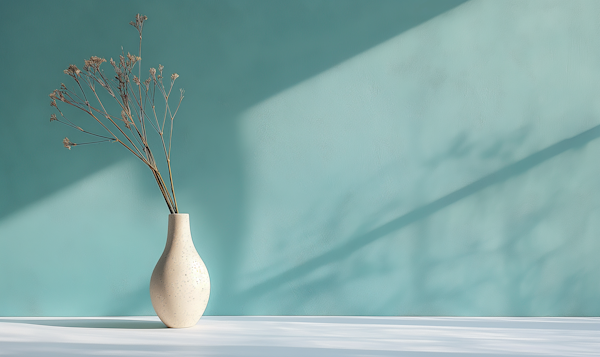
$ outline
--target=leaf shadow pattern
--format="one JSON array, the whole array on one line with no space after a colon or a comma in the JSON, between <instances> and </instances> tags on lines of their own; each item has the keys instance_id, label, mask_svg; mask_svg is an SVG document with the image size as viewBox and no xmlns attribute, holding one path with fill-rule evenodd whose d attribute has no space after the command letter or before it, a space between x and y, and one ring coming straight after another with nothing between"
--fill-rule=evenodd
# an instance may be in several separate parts
<instances>
[{"instance_id":1,"label":"leaf shadow pattern","mask_svg":"<svg viewBox=\"0 0 600 357\"><path fill-rule=\"evenodd\" d=\"M277 275L238 293L238 299L256 299L278 288L282 285L291 281L296 281L327 265L344 260L361 249L393 232L400 230L419 221L427 218L449 206L491 186L499 184L520 175L537 166L567 151L579 149L600 136L600 124L570 138L565 139L504 167L473 182L455 191L386 223L366 233L355 235L337 247L314 257ZM502 246L506 255L510 255L510 249L519 234L512 234L513 239ZM332 283L335 279L331 277L318 279L315 283L319 285ZM535 221L539 221L545 212L539 211ZM538 259L543 259L558 249L554 249ZM522 229L532 229L531 225ZM513 301L513 305L518 304L517 300ZM517 277L517 281L522 279Z\"/></svg>"}]
</instances>

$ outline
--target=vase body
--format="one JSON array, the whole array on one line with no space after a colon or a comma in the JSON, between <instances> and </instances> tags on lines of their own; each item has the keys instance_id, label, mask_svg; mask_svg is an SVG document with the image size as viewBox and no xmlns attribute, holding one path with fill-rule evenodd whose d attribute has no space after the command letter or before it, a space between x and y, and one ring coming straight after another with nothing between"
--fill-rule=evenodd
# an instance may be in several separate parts
<instances>
[{"instance_id":1,"label":"vase body","mask_svg":"<svg viewBox=\"0 0 600 357\"><path fill-rule=\"evenodd\" d=\"M150 284L150 294L153 307L161 321L168 327L180 328L194 326L203 314L208 302L210 291L210 282L208 272L202 260L196 250L192 240L188 214L169 214L168 229L166 246L152 274Z\"/></svg>"}]
</instances>

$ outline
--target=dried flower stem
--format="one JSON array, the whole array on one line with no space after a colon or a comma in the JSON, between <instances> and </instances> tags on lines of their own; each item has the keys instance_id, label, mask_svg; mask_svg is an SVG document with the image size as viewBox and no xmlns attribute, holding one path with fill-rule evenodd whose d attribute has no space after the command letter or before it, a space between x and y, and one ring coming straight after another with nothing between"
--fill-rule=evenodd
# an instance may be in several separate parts
<instances>
[{"instance_id":1,"label":"dried flower stem","mask_svg":"<svg viewBox=\"0 0 600 357\"><path fill-rule=\"evenodd\" d=\"M171 75L171 82L167 91L163 83L163 65L158 65L158 71L151 67L149 76L145 81L141 80L141 64L143 23L148 17L138 14L130 24L138 30L139 38L139 50L137 56L122 52L117 62L110 58L110 63L116 74L114 78L107 78L100 66L106 59L94 56L85 61L85 66L81 69L71 64L64 72L76 82L76 92L69 89L63 84L51 93L51 106L55 107L60 114L60 119L53 113L49 121L57 121L83 133L104 139L82 143L73 143L66 137L62 144L69 149L75 146L105 142L118 142L149 167L171 213L179 213L174 187L171 166L171 151L173 122L183 99L183 89L176 109L172 113L169 101L175 80L180 76L175 73ZM99 134L82 128L67 118L59 108L57 103L63 103L87 113L105 130L107 134ZM167 185L160 172L149 145L146 127L147 122L158 133L161 142L169 177L169 185ZM121 111L121 115L110 115L96 89L97 85L104 88L107 94L115 100ZM161 125L157 112L155 99L157 90L164 99L164 112ZM170 120L169 140L168 146L163 135L167 116ZM131 73L137 64L138 76ZM148 115L147 106L151 107L152 118ZM94 100L96 104L92 104L88 97Z\"/></svg>"}]
</instances>

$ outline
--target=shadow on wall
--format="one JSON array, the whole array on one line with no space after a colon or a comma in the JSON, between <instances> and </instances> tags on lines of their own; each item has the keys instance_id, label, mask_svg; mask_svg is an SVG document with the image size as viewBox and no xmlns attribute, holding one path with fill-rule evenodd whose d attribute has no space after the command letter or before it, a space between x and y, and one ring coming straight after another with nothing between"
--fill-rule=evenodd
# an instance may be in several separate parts
<instances>
[{"instance_id":1,"label":"shadow on wall","mask_svg":"<svg viewBox=\"0 0 600 357\"><path fill-rule=\"evenodd\" d=\"M242 114L240 129L243 148L247 223L234 294L244 314L475 315L597 315L600 308L593 298L599 296L598 275L600 192L597 158L600 151L597 98L599 78L600 40L589 28L596 28L600 7L596 2L555 3L474 1L375 47L315 77L263 101Z\"/></svg>"},{"instance_id":2,"label":"shadow on wall","mask_svg":"<svg viewBox=\"0 0 600 357\"><path fill-rule=\"evenodd\" d=\"M177 71L182 75L179 84L186 89L186 101L181 109L181 121L175 132L178 154L179 172L189 173L178 185L197 187L199 182L189 183L200 174L213 177L200 202L210 207L226 206L228 211L241 203L239 160L235 126L236 116L247 107L460 4L465 0L450 1L430 0L415 2L380 1L375 4L363 1L297 1L291 4L271 0L258 2L226 1L217 2L179 1L167 7L157 1L134 1L127 3L117 16L107 16L113 10L94 3L81 4L76 1L59 1L52 4L42 1L2 4L2 44L7 50L0 55L3 65L13 69L6 79L13 90L2 97L2 106L6 111L2 118L3 136L0 157L2 163L0 219L114 162L124 155L122 148L87 148L66 153L60 142L65 135L78 135L68 128L43 122L52 113L47 95L63 81L70 80L61 70L69 63L81 64L84 58L96 54L108 58L116 56L122 44L126 52L136 49L134 30L127 25L131 13L146 11L151 17L145 29L145 54L150 60L143 66L156 66L155 62L168 64L166 70ZM36 78L36 86L32 88L22 74ZM153 182L149 179L148 188L155 191ZM40 63L39 52L44 53L44 61ZM31 96L20 96L25 91L31 92Z\"/></svg>"},{"instance_id":3,"label":"shadow on wall","mask_svg":"<svg viewBox=\"0 0 600 357\"><path fill-rule=\"evenodd\" d=\"M457 260L466 260L469 270L481 269L481 260L472 258L486 258L486 249L477 246L469 247L463 252L451 257L436 257L432 254L430 244L438 244L427 230L428 223L423 222L438 212L469 197L495 185L501 185L570 150L579 150L600 137L600 124L575 136L561 141L530 155L438 199L368 231L350 236L337 246L250 288L240 292L237 298L241 301L259 301L264 295L277 294L278 290L294 291L296 305L291 304L286 307L302 314L302 304L320 295L339 290L353 283L340 275L344 271L350 272L351 279L372 278L381 273L388 274L394 267L380 269L377 264L369 263L369 253L356 253L381 239L390 239L391 235L413 224L423 223L419 229L425 229L417 237L411 250L411 267L413 280L408 289L418 300L411 303L412 311L400 306L399 302L407 292L403 291L393 295L384 303L360 309L361 314L441 315L449 313L438 304L440 300L461 300L465 291L439 291L439 286L428 286L427 281L437 268ZM502 314L522 315L527 316L537 309L530 305L535 302L535 294L523 294L523 285L541 283L530 281L529 272L542 270L549 260L569 243L568 239L562 241L555 247L541 254L535 251L530 252L532 256L519 261L520 250L519 246L535 228L549 218L554 207L546 206L519 220L515 219L505 239L495 250L507 264L517 264L521 265L506 272L507 288L502 292L509 297ZM586 306L587 298L575 299L569 290L582 283L577 280L586 277L572 272L566 276L556 277L557 287L552 288L558 295L550 298L567 308L562 310L555 306L545 306L551 311L584 316L591 311L598 311L592 306ZM489 157L523 144L528 135L526 131L520 130L503 145L500 141L492 142L480 152L482 157ZM467 148L466 135L460 134L445 155L446 161L466 153L458 147ZM329 227L320 227L319 231L342 229L342 219L334 215L328 220ZM471 283L470 289L475 290L493 276L484 275ZM381 209L381 213L373 215L374 219L392 208L398 202L393 202ZM333 212L343 212L344 203L342 202ZM465 314L473 314L472 309L466 309ZM457 238L452 244L461 244ZM452 280L450 284L463 284ZM349 259L354 267L348 267ZM473 146L465 151L476 150Z\"/></svg>"},{"instance_id":4,"label":"shadow on wall","mask_svg":"<svg viewBox=\"0 0 600 357\"><path fill-rule=\"evenodd\" d=\"M210 239L196 238L207 265L212 267L213 295L207 314L237 314L241 303L229 287L239 271L240 239L245 219L242 209L245 205L244 180L237 133L237 117L246 108L436 16L464 2L436 0L416 1L296 1L291 3L272 0L256 2L230 1L176 1L166 6L162 1L131 1L120 5L118 14L111 6L94 2L62 1L51 2L35 1L0 4L2 50L0 61L9 70L4 81L11 90L0 98L3 110L0 146L0 220L18 212L108 166L128 154L115 145L76 148L67 152L59 143L65 135L77 142L77 135L60 126L44 123L51 113L47 95L67 78L60 72L70 63L79 64L90 56L115 57L122 44L126 52L136 48L134 31L126 25L137 11L150 16L145 31L145 58L152 59L144 65L166 64L166 70L180 73L179 85L186 89L186 100L181 109L175 131L173 168L180 207L189 213L203 216L214 235ZM149 195L159 195L149 174L139 185ZM102 211L92 213L101 219Z\"/></svg>"},{"instance_id":5,"label":"shadow on wall","mask_svg":"<svg viewBox=\"0 0 600 357\"><path fill-rule=\"evenodd\" d=\"M186 85L188 97L199 98L197 111L184 113L182 117L199 118L179 124L183 133L196 133L192 136L181 137L181 151L197 154L186 155L187 165L179 167L180 185L188 202L201 204L205 207L202 214L208 217L218 239L205 243L207 266L211 267L213 299L208 309L209 314L238 314L244 311L244 301L239 300L232 287L240 276L240 261L242 253L245 219L244 213L245 201L243 167L238 139L239 115L243 110L340 62L438 15L465 1L423 1L415 2L381 1L376 3L361 1L308 1L292 2L269 1L263 2L212 3L199 14L188 14L178 21L188 24L185 31L199 34L196 47L182 59L182 67L195 70L185 80L197 79L203 86ZM172 53L180 50L173 46Z\"/></svg>"}]
</instances>

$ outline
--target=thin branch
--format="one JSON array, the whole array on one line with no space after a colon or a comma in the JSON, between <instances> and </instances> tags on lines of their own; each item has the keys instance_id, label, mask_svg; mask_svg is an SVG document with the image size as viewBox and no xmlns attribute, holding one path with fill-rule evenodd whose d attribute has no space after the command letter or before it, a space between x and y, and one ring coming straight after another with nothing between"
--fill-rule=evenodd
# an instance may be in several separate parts
<instances>
[{"instance_id":1,"label":"thin branch","mask_svg":"<svg viewBox=\"0 0 600 357\"><path fill-rule=\"evenodd\" d=\"M177 114L183 98L183 90L175 111L171 111L169 100L177 74L172 74L169 89L165 88L163 81L163 65L158 66L158 76L155 68L151 69L149 78L142 82L141 77L142 70L141 65L143 30L143 25L147 17L138 14L130 24L137 29L139 36L138 57L122 50L118 64L110 58L110 63L115 72L115 77L109 79L100 66L106 59L93 56L86 60L82 71L74 65L70 65L64 72L74 79L79 90L72 91L63 84L60 89L51 93L52 105L60 112L60 118L53 114L50 121L56 121L89 135L103 139L79 144L71 142L68 138L63 139L63 144L70 149L74 146L110 142L118 142L150 168L171 214L178 212L171 167L171 153L174 119ZM84 129L67 118L59 108L57 102L65 103L90 115L110 135L103 135ZM155 159L149 145L146 122L156 131L160 139L167 166L169 178L168 186L160 173ZM117 102L122 115L113 115L109 113L97 91L100 86ZM162 123L160 123L155 101L157 90L164 97L164 113ZM164 132L167 116L170 120L169 142L167 147ZM93 106L88 98L94 97L97 102ZM134 68L137 63L138 76L133 75ZM117 129L109 128L108 121ZM88 95L87 90L91 91L93 95ZM122 126L128 129L127 133ZM133 84L137 85L137 91Z\"/></svg>"}]
</instances>

